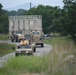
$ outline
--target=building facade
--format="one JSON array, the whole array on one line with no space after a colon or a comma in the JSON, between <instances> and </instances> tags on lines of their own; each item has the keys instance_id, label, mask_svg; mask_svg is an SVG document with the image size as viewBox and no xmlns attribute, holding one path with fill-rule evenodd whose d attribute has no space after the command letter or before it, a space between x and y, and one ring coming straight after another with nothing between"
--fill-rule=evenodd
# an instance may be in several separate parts
<instances>
[{"instance_id":1,"label":"building facade","mask_svg":"<svg viewBox=\"0 0 76 75\"><path fill-rule=\"evenodd\" d=\"M9 35L11 35L12 31L22 31L23 34L28 34L31 30L34 31L35 30L42 31L42 16L40 15L27 15L23 16L9 16Z\"/></svg>"}]
</instances>

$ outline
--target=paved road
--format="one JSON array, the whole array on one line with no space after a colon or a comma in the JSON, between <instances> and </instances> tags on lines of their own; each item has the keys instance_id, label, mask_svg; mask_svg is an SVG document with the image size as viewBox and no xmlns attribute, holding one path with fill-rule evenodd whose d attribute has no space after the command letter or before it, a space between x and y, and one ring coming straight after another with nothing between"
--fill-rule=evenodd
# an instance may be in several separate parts
<instances>
[{"instance_id":1,"label":"paved road","mask_svg":"<svg viewBox=\"0 0 76 75\"><path fill-rule=\"evenodd\" d=\"M45 44L43 48L39 46L36 47L36 53L35 51L34 56L44 56L48 54L52 49L52 46L48 45ZM15 55L14 51L13 53L11 53L7 55L0 57L0 67L4 66L3 65L3 62L7 62L7 58L8 59L15 56ZM19 44L17 43L12 43L9 41L5 41L6 43L13 44ZM0 43L2 42L1 40ZM3 42L4 42L4 41L3 40Z\"/></svg>"},{"instance_id":2,"label":"paved road","mask_svg":"<svg viewBox=\"0 0 76 75\"><path fill-rule=\"evenodd\" d=\"M52 46L50 45L45 44L43 48L39 46L36 47L36 53L35 51L34 56L44 56L48 54L52 49Z\"/></svg>"},{"instance_id":3,"label":"paved road","mask_svg":"<svg viewBox=\"0 0 76 75\"><path fill-rule=\"evenodd\" d=\"M11 53L7 55L0 57L0 67L2 67L5 61L6 63L8 59L15 56L15 55L14 51L13 53Z\"/></svg>"}]
</instances>

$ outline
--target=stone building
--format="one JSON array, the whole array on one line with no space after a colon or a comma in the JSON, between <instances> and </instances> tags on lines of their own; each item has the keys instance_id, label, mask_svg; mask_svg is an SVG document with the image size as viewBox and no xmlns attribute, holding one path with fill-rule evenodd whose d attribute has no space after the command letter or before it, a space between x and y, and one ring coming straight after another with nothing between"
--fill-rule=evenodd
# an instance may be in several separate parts
<instances>
[{"instance_id":1,"label":"stone building","mask_svg":"<svg viewBox=\"0 0 76 75\"><path fill-rule=\"evenodd\" d=\"M9 16L9 35L11 35L12 31L22 31L23 34L27 34L31 31L38 30L38 31L42 31L42 16L40 15L26 15L22 16Z\"/></svg>"}]
</instances>

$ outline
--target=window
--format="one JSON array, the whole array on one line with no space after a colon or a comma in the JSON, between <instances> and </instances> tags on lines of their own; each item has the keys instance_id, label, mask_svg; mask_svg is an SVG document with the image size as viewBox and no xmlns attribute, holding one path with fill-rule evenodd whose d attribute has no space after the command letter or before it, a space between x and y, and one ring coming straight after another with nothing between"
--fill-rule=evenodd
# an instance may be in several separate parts
<instances>
[{"instance_id":1,"label":"window","mask_svg":"<svg viewBox=\"0 0 76 75\"><path fill-rule=\"evenodd\" d=\"M39 32L32 32L32 34L37 35L39 35Z\"/></svg>"}]
</instances>

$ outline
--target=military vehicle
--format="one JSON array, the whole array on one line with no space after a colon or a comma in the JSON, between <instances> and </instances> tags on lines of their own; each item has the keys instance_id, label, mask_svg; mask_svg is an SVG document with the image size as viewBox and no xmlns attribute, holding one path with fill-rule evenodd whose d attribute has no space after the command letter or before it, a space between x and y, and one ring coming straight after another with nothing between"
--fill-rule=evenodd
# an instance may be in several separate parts
<instances>
[{"instance_id":1,"label":"military vehicle","mask_svg":"<svg viewBox=\"0 0 76 75\"><path fill-rule=\"evenodd\" d=\"M22 33L24 35L29 34L32 32L30 31L35 31L36 30L40 32L42 32L42 16L40 15L26 15L22 16L9 16L9 38L11 36L13 42L13 39L16 39L12 37L16 37L17 39L17 36L13 36L14 34L14 33L20 36Z\"/></svg>"},{"instance_id":2,"label":"military vehicle","mask_svg":"<svg viewBox=\"0 0 76 75\"><path fill-rule=\"evenodd\" d=\"M19 42L24 39L24 36L21 31L13 31L11 37L11 42L15 42L13 41L18 42Z\"/></svg>"},{"instance_id":3,"label":"military vehicle","mask_svg":"<svg viewBox=\"0 0 76 75\"><path fill-rule=\"evenodd\" d=\"M44 47L43 40L42 33L38 31L32 31L31 34L27 34L25 35L25 39L29 41L30 44L41 45L41 47Z\"/></svg>"},{"instance_id":4,"label":"military vehicle","mask_svg":"<svg viewBox=\"0 0 76 75\"><path fill-rule=\"evenodd\" d=\"M41 45L41 47L44 47L43 39L42 34L42 32L37 31L33 31L32 34L32 42L36 44L34 45Z\"/></svg>"},{"instance_id":5,"label":"military vehicle","mask_svg":"<svg viewBox=\"0 0 76 75\"><path fill-rule=\"evenodd\" d=\"M24 39L29 41L29 44L32 44L32 36L29 34L27 34L23 37L26 37Z\"/></svg>"},{"instance_id":6,"label":"military vehicle","mask_svg":"<svg viewBox=\"0 0 76 75\"><path fill-rule=\"evenodd\" d=\"M16 48L15 54L16 56L20 55L24 55L28 54L29 55L33 55L33 53L34 53L36 49L34 44L29 45L29 41L27 40L22 40L18 46Z\"/></svg>"},{"instance_id":7,"label":"military vehicle","mask_svg":"<svg viewBox=\"0 0 76 75\"><path fill-rule=\"evenodd\" d=\"M31 36L31 39L29 40L31 44L34 43L36 44L34 45L41 45L42 48L44 45L42 41L42 37L41 36L43 35L42 30L42 16L40 15L25 15L23 16L9 16L9 38L11 35L11 41L15 41L13 40L17 41L21 41L19 40L24 39L25 35L27 35L27 34ZM13 30L15 32L21 31L23 33L19 34L14 34L16 35L12 34ZM22 36L22 34L23 34L23 35Z\"/></svg>"}]
</instances>

